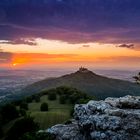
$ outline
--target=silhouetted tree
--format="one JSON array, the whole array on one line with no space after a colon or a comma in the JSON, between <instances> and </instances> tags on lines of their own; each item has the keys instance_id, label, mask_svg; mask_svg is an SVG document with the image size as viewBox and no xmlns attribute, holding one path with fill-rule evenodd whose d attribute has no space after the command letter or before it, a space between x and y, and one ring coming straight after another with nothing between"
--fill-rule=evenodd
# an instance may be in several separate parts
<instances>
[{"instance_id":1,"label":"silhouetted tree","mask_svg":"<svg viewBox=\"0 0 140 140\"><path fill-rule=\"evenodd\" d=\"M24 134L28 133L32 133L36 132L39 128L38 124L34 122L33 118L28 116L29 117L24 117L24 118L17 121L15 123L8 132L7 135L8 136L4 139L7 140L20 140L20 139Z\"/></svg>"},{"instance_id":2,"label":"silhouetted tree","mask_svg":"<svg viewBox=\"0 0 140 140\"><path fill-rule=\"evenodd\" d=\"M25 99L27 103L31 103L33 99L32 100L32 96L28 97Z\"/></svg>"},{"instance_id":3,"label":"silhouetted tree","mask_svg":"<svg viewBox=\"0 0 140 140\"><path fill-rule=\"evenodd\" d=\"M140 73L139 71L138 75L133 77L138 85L139 83L140 85Z\"/></svg>"},{"instance_id":4,"label":"silhouetted tree","mask_svg":"<svg viewBox=\"0 0 140 140\"><path fill-rule=\"evenodd\" d=\"M36 101L34 102L38 102L36 103L40 102L40 96L36 96L34 100Z\"/></svg>"},{"instance_id":5,"label":"silhouetted tree","mask_svg":"<svg viewBox=\"0 0 140 140\"><path fill-rule=\"evenodd\" d=\"M24 109L20 109L19 112L21 116L26 116L26 110Z\"/></svg>"},{"instance_id":6,"label":"silhouetted tree","mask_svg":"<svg viewBox=\"0 0 140 140\"><path fill-rule=\"evenodd\" d=\"M1 108L1 115L4 122L7 122L12 120L18 117L19 115L19 113L17 109L15 108L17 107L11 104L7 104Z\"/></svg>"},{"instance_id":7,"label":"silhouetted tree","mask_svg":"<svg viewBox=\"0 0 140 140\"><path fill-rule=\"evenodd\" d=\"M2 138L4 134L3 133L2 127L0 126L0 138ZM1 124L0 124L1 125Z\"/></svg>"},{"instance_id":8,"label":"silhouetted tree","mask_svg":"<svg viewBox=\"0 0 140 140\"><path fill-rule=\"evenodd\" d=\"M65 95L61 95L59 98L60 105L61 104L65 104L67 100L66 96Z\"/></svg>"},{"instance_id":9,"label":"silhouetted tree","mask_svg":"<svg viewBox=\"0 0 140 140\"><path fill-rule=\"evenodd\" d=\"M50 90L48 92L48 99L51 100L56 100L57 96L56 98L56 90L54 89Z\"/></svg>"},{"instance_id":10,"label":"silhouetted tree","mask_svg":"<svg viewBox=\"0 0 140 140\"><path fill-rule=\"evenodd\" d=\"M28 110L28 103L24 102L23 101L20 105L20 109L23 109Z\"/></svg>"}]
</instances>

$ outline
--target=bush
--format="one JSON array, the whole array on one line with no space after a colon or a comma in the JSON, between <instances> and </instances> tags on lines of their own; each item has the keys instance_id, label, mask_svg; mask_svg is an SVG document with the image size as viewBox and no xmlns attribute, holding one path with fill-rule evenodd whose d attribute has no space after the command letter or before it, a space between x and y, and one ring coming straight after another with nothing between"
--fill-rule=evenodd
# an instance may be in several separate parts
<instances>
[{"instance_id":1,"label":"bush","mask_svg":"<svg viewBox=\"0 0 140 140\"><path fill-rule=\"evenodd\" d=\"M38 140L35 133L27 133L23 135L20 139L21 140Z\"/></svg>"},{"instance_id":2,"label":"bush","mask_svg":"<svg viewBox=\"0 0 140 140\"><path fill-rule=\"evenodd\" d=\"M27 103L31 103L32 101L32 96L28 97L27 96L26 101Z\"/></svg>"},{"instance_id":3,"label":"bush","mask_svg":"<svg viewBox=\"0 0 140 140\"><path fill-rule=\"evenodd\" d=\"M48 111L48 103L42 103L40 109L42 111Z\"/></svg>"},{"instance_id":4,"label":"bush","mask_svg":"<svg viewBox=\"0 0 140 140\"><path fill-rule=\"evenodd\" d=\"M19 115L19 113L15 106L11 104L7 104L1 108L1 115L4 123L12 120L18 117Z\"/></svg>"},{"instance_id":5,"label":"bush","mask_svg":"<svg viewBox=\"0 0 140 140\"><path fill-rule=\"evenodd\" d=\"M18 106L24 101L22 100L15 100L17 101L13 101L12 104L16 106Z\"/></svg>"},{"instance_id":6,"label":"bush","mask_svg":"<svg viewBox=\"0 0 140 140\"><path fill-rule=\"evenodd\" d=\"M37 134L31 133L27 133L19 140L56 140L56 139L55 135L48 133L44 132L46 133L35 133Z\"/></svg>"},{"instance_id":7,"label":"bush","mask_svg":"<svg viewBox=\"0 0 140 140\"><path fill-rule=\"evenodd\" d=\"M40 102L40 96L36 96L34 100L35 100L36 103Z\"/></svg>"},{"instance_id":8,"label":"bush","mask_svg":"<svg viewBox=\"0 0 140 140\"><path fill-rule=\"evenodd\" d=\"M70 95L69 100L71 104L75 104L79 98L79 97L78 93L72 93L74 94Z\"/></svg>"},{"instance_id":9,"label":"bush","mask_svg":"<svg viewBox=\"0 0 140 140\"><path fill-rule=\"evenodd\" d=\"M23 101L20 105L20 109L23 109L28 110L28 103L24 102Z\"/></svg>"},{"instance_id":10,"label":"bush","mask_svg":"<svg viewBox=\"0 0 140 140\"><path fill-rule=\"evenodd\" d=\"M56 136L52 134L48 133L44 132L46 133L38 133L36 136L37 140L56 140Z\"/></svg>"},{"instance_id":11,"label":"bush","mask_svg":"<svg viewBox=\"0 0 140 140\"><path fill-rule=\"evenodd\" d=\"M74 106L73 106L70 111L70 116L73 117L74 111Z\"/></svg>"},{"instance_id":12,"label":"bush","mask_svg":"<svg viewBox=\"0 0 140 140\"><path fill-rule=\"evenodd\" d=\"M4 140L20 140L21 137L28 132L28 133L32 133L36 132L39 128L38 124L34 122L33 118L28 116L29 117L26 117L15 122L15 123L8 132L7 135L6 139Z\"/></svg>"},{"instance_id":13,"label":"bush","mask_svg":"<svg viewBox=\"0 0 140 140\"><path fill-rule=\"evenodd\" d=\"M26 116L26 110L24 109L20 109L19 112L21 116Z\"/></svg>"},{"instance_id":14,"label":"bush","mask_svg":"<svg viewBox=\"0 0 140 140\"><path fill-rule=\"evenodd\" d=\"M56 89L58 94L61 95L65 95L69 89L70 88L63 86L58 87Z\"/></svg>"},{"instance_id":15,"label":"bush","mask_svg":"<svg viewBox=\"0 0 140 140\"><path fill-rule=\"evenodd\" d=\"M48 93L48 100L56 100L57 96L56 98L56 90L49 90Z\"/></svg>"},{"instance_id":16,"label":"bush","mask_svg":"<svg viewBox=\"0 0 140 140\"><path fill-rule=\"evenodd\" d=\"M4 134L3 133L2 127L0 125L0 138L2 138Z\"/></svg>"},{"instance_id":17,"label":"bush","mask_svg":"<svg viewBox=\"0 0 140 140\"><path fill-rule=\"evenodd\" d=\"M67 100L66 96L65 95L61 95L59 98L60 105L61 104L65 104Z\"/></svg>"},{"instance_id":18,"label":"bush","mask_svg":"<svg viewBox=\"0 0 140 140\"><path fill-rule=\"evenodd\" d=\"M88 99L79 99L78 104L84 104L88 103L91 99L90 98Z\"/></svg>"}]
</instances>

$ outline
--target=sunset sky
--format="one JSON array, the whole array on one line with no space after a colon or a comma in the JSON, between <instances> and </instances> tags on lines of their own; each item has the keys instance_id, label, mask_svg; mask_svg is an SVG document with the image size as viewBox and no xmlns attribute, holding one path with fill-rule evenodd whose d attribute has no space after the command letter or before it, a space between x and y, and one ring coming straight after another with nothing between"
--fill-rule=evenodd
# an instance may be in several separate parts
<instances>
[{"instance_id":1,"label":"sunset sky","mask_svg":"<svg viewBox=\"0 0 140 140\"><path fill-rule=\"evenodd\" d=\"M90 67L97 69L99 68L104 69L140 69L140 0L0 0L0 69L6 68L15 69L30 69L61 68L72 68L81 66Z\"/></svg>"}]
</instances>

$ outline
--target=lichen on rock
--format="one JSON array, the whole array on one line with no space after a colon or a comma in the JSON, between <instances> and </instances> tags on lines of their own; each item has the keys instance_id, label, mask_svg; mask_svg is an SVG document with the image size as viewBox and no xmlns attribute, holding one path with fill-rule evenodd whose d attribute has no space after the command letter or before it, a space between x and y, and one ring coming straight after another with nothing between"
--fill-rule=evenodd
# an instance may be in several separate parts
<instances>
[{"instance_id":1,"label":"lichen on rock","mask_svg":"<svg viewBox=\"0 0 140 140\"><path fill-rule=\"evenodd\" d=\"M47 130L47 132L48 132L55 135L56 136L56 140L140 140L140 97L130 96L124 96L126 97L116 98L108 98L103 101L90 101L86 104L83 104L75 105L74 112L74 118L71 122L70 124L60 124L52 127Z\"/></svg>"}]
</instances>

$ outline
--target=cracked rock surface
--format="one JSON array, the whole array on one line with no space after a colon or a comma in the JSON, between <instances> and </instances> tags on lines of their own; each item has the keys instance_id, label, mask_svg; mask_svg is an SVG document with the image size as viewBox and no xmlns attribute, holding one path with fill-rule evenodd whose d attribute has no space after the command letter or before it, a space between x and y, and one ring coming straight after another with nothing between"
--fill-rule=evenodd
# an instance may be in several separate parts
<instances>
[{"instance_id":1,"label":"cracked rock surface","mask_svg":"<svg viewBox=\"0 0 140 140\"><path fill-rule=\"evenodd\" d=\"M103 101L90 101L86 104L81 104L75 105L74 112L74 118L70 123L66 124L62 124L56 125L50 128L45 131L55 135L56 136L56 140L140 140L140 96L134 97L136 96L124 96L126 97L116 98L108 98Z\"/></svg>"}]
</instances>

